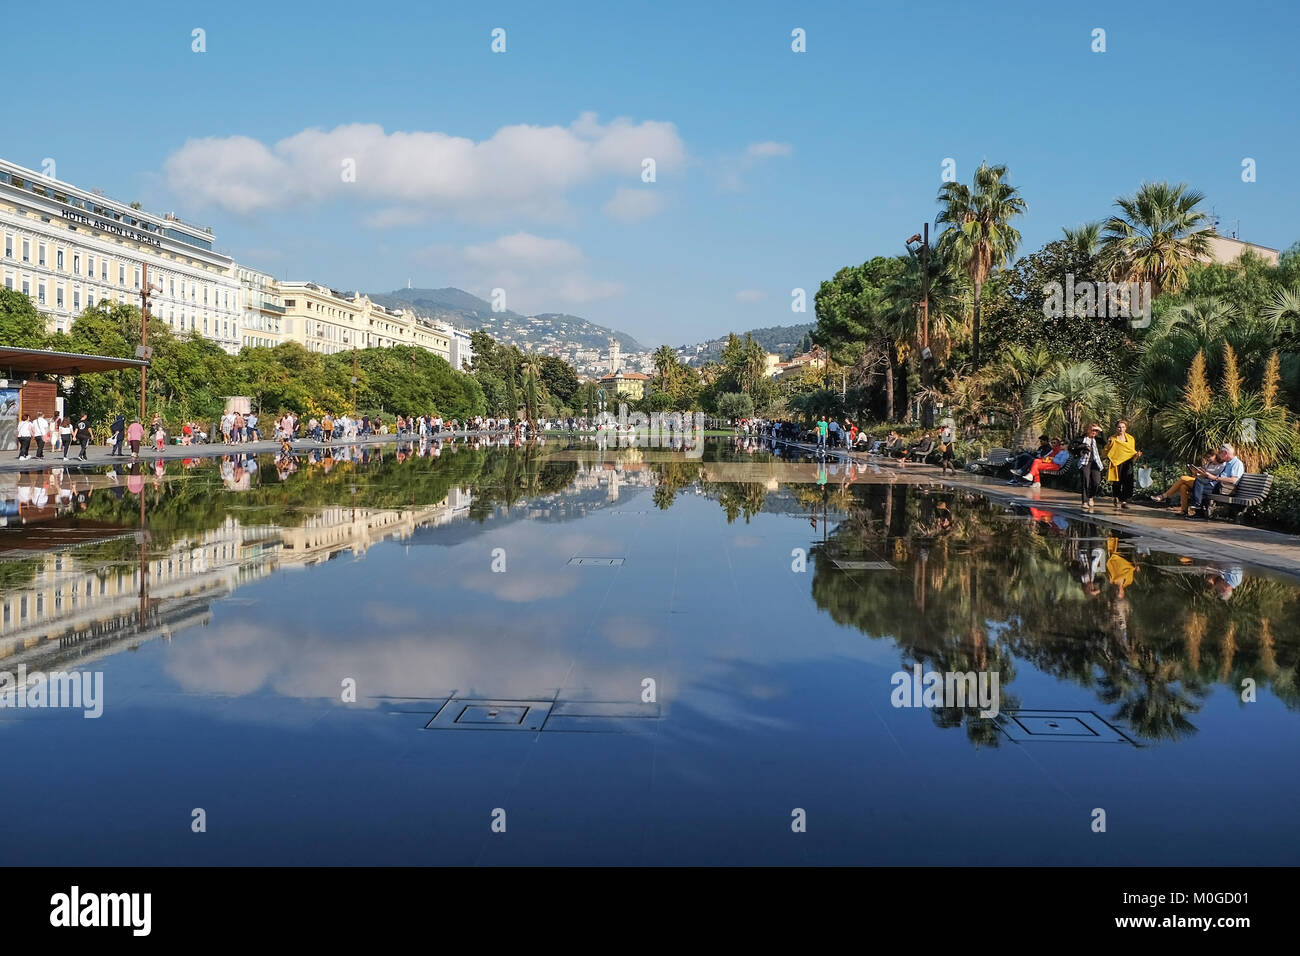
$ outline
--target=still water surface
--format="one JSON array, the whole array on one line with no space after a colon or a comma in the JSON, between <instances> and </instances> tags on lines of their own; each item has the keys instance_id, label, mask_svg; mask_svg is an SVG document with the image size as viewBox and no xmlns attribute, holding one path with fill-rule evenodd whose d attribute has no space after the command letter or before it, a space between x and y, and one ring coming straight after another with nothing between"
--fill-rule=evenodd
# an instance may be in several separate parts
<instances>
[{"instance_id":1,"label":"still water surface","mask_svg":"<svg viewBox=\"0 0 1300 956\"><path fill-rule=\"evenodd\" d=\"M556 442L521 448L342 449L288 463L271 457L175 462L122 471L32 472L1 477L8 526L0 531L0 670L102 672L102 717L67 708L0 708L0 739L10 771L0 807L8 822L0 862L30 864L671 863L1294 864L1300 861L1299 591L1294 583L1231 565L1189 561L1138 539L1040 509L1014 509L970 493L740 453L727 442L710 442L703 459ZM998 717L981 718L979 706L896 707L894 674L921 671L998 674ZM203 810L207 832L192 832L195 809ZM806 816L806 833L791 830L796 809ZM1106 832L1094 832L1095 809L1105 810Z\"/></svg>"}]
</instances>

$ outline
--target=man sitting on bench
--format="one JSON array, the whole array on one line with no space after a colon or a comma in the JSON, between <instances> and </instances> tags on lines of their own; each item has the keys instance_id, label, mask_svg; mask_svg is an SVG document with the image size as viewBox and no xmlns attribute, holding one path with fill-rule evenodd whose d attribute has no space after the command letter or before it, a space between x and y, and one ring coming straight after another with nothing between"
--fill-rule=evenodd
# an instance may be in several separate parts
<instances>
[{"instance_id":1,"label":"man sitting on bench","mask_svg":"<svg viewBox=\"0 0 1300 956\"><path fill-rule=\"evenodd\" d=\"M1027 474L1034 460L1052 456L1053 446L1047 435L1039 435L1039 444L1036 451L1026 451L1017 455L1011 467L1012 473L1018 475Z\"/></svg>"},{"instance_id":2,"label":"man sitting on bench","mask_svg":"<svg viewBox=\"0 0 1300 956\"><path fill-rule=\"evenodd\" d=\"M1012 474L1019 478L1028 480L1034 488L1041 487L1041 474L1057 472L1069 461L1070 455L1068 447L1063 440L1057 439L1052 444L1047 456L1035 458L1030 464L1029 469L1024 472L1019 472L1013 469Z\"/></svg>"},{"instance_id":3,"label":"man sitting on bench","mask_svg":"<svg viewBox=\"0 0 1300 956\"><path fill-rule=\"evenodd\" d=\"M902 460L904 464L908 461L915 461L924 462L934 449L934 442L929 433L925 433L919 442L910 447Z\"/></svg>"},{"instance_id":4,"label":"man sitting on bench","mask_svg":"<svg viewBox=\"0 0 1300 956\"><path fill-rule=\"evenodd\" d=\"M883 454L888 457L902 457L906 453L901 437L896 430L891 430L882 450Z\"/></svg>"},{"instance_id":5,"label":"man sitting on bench","mask_svg":"<svg viewBox=\"0 0 1300 956\"><path fill-rule=\"evenodd\" d=\"M1221 445L1216 456L1219 464L1208 468L1195 467L1191 469L1195 477L1192 492L1192 505L1188 512L1188 518L1195 518L1208 495L1215 494L1230 495L1237 482L1245 472L1245 464L1236 456L1234 447L1229 443Z\"/></svg>"}]
</instances>

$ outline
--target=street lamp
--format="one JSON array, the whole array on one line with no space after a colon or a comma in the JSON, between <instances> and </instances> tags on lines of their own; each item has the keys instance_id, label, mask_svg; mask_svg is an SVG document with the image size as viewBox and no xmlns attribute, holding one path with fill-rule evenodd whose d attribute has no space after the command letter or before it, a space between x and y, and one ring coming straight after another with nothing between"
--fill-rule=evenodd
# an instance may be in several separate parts
<instances>
[{"instance_id":1,"label":"street lamp","mask_svg":"<svg viewBox=\"0 0 1300 956\"><path fill-rule=\"evenodd\" d=\"M908 238L905 243L910 252L918 252L912 249L912 243L920 243L919 251L922 273L922 298L920 304L921 318L919 339L921 348L922 370L922 381L927 390L932 385L933 371L933 359L929 338L929 312L928 308L929 288L929 225L927 221L923 226L923 231ZM923 425L929 428L932 424L928 412L929 402L928 397L925 403L927 411Z\"/></svg>"}]
</instances>

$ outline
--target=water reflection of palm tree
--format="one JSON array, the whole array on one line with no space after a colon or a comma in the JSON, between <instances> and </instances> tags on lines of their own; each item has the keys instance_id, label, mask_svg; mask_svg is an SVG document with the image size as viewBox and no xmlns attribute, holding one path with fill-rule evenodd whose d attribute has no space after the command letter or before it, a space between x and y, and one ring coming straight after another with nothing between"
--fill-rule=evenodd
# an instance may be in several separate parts
<instances>
[{"instance_id":1,"label":"water reflection of palm tree","mask_svg":"<svg viewBox=\"0 0 1300 956\"><path fill-rule=\"evenodd\" d=\"M1280 643L1276 635L1300 633L1300 591L1283 583L1247 577L1228 603L1215 597L1202 576L1161 574L1155 565L1141 573L1136 555L1118 538L1108 541L1090 526L1070 525L1065 532L1009 517L988 503L972 503L953 510L950 534L936 534L935 501L913 489L871 485L859 489L844 520L830 534L824 550L840 555L886 556L913 584L899 589L897 572L843 570L822 559L814 562L813 599L838 623L852 625L873 639L893 639L905 661L921 661L936 670L1000 670L1003 686L1011 682L1014 662L1024 660L1043 672L1095 689L1100 703L1114 705L1113 718L1130 722L1134 735L1147 739L1174 739L1196 731L1191 721L1212 684L1219 683L1238 693L1243 676L1262 677L1287 705L1297 709L1296 671L1299 642L1292 638ZM1080 549L1090 554L1094 545L1112 557L1100 574L1106 583L1092 599L1081 592L1075 570ZM943 721L963 723L974 740L987 730L981 721L944 714Z\"/></svg>"}]
</instances>

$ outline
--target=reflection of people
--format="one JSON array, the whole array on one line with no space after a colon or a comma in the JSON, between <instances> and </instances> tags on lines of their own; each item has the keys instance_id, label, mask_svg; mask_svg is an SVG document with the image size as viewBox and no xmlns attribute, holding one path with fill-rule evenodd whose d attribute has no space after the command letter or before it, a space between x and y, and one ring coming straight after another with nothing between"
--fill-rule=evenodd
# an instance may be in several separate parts
<instances>
[{"instance_id":1,"label":"reflection of people","mask_svg":"<svg viewBox=\"0 0 1300 956\"><path fill-rule=\"evenodd\" d=\"M953 521L952 513L947 502L941 500L936 503L936 520L940 529L945 532L951 530Z\"/></svg>"},{"instance_id":2,"label":"reflection of people","mask_svg":"<svg viewBox=\"0 0 1300 956\"><path fill-rule=\"evenodd\" d=\"M1233 565L1214 570L1211 580L1211 589L1216 596L1225 601L1230 600L1238 587L1243 583L1244 573L1242 566Z\"/></svg>"},{"instance_id":3,"label":"reflection of people","mask_svg":"<svg viewBox=\"0 0 1300 956\"><path fill-rule=\"evenodd\" d=\"M1107 543L1107 550L1109 554L1105 565L1107 575L1111 583L1117 587L1117 598L1124 598L1126 588L1132 584L1138 567L1118 552L1119 538L1112 534Z\"/></svg>"}]
</instances>

